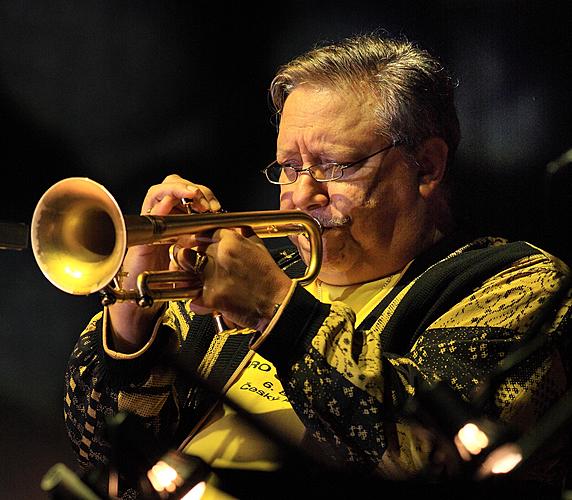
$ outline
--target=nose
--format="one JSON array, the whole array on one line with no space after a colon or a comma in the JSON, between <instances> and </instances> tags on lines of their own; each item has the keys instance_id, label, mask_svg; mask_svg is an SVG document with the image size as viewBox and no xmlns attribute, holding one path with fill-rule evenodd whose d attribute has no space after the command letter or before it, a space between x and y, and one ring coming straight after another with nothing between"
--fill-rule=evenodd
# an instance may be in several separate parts
<instances>
[{"instance_id":1,"label":"nose","mask_svg":"<svg viewBox=\"0 0 572 500\"><path fill-rule=\"evenodd\" d=\"M322 183L317 181L307 172L301 172L295 182L289 186L292 188L292 201L295 207L301 210L308 211L328 205L329 200L327 183Z\"/></svg>"}]
</instances>

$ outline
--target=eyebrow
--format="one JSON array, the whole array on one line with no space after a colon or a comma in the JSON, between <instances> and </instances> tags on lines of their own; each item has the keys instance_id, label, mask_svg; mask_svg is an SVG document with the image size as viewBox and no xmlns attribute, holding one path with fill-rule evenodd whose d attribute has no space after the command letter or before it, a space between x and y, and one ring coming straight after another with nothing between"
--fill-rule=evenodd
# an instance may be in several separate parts
<instances>
[{"instance_id":1,"label":"eyebrow","mask_svg":"<svg viewBox=\"0 0 572 500\"><path fill-rule=\"evenodd\" d=\"M319 154L311 153L311 157L317 159L310 162L311 164L315 165L321 162L344 164L353 162L355 160L345 160L341 161L336 157L359 156L356 152L356 148L350 148L342 147L344 149L326 153L322 150ZM292 154L286 154L284 159L279 159L279 153L275 161L281 164L297 161L301 159L301 155L299 151L294 152L295 158L292 158ZM334 146L338 148L341 146L330 145L330 147ZM322 158L328 158L324 161Z\"/></svg>"}]
</instances>

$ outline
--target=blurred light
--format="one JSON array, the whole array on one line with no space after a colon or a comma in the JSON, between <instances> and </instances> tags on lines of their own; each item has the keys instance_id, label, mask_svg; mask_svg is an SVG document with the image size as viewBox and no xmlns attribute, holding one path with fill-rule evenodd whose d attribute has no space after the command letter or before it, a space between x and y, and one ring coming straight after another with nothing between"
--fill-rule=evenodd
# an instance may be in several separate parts
<instances>
[{"instance_id":1,"label":"blurred light","mask_svg":"<svg viewBox=\"0 0 572 500\"><path fill-rule=\"evenodd\" d=\"M205 481L202 481L199 483L190 490L181 500L198 500L202 498L204 493L206 489L206 485Z\"/></svg>"},{"instance_id":2,"label":"blurred light","mask_svg":"<svg viewBox=\"0 0 572 500\"><path fill-rule=\"evenodd\" d=\"M513 443L509 443L498 448L490 453L477 472L477 477L481 479L492 475L505 474L514 470L523 460L523 456L521 448L517 445Z\"/></svg>"},{"instance_id":3,"label":"blurred light","mask_svg":"<svg viewBox=\"0 0 572 500\"><path fill-rule=\"evenodd\" d=\"M162 460L159 460L147 474L150 481L155 490L159 492L167 491L170 492L174 492L176 488L182 484L183 480L177 473L177 471Z\"/></svg>"},{"instance_id":4,"label":"blurred light","mask_svg":"<svg viewBox=\"0 0 572 500\"><path fill-rule=\"evenodd\" d=\"M472 422L469 422L460 429L457 434L458 439L467 451L473 455L477 455L490 444L489 436L476 424Z\"/></svg>"},{"instance_id":5,"label":"blurred light","mask_svg":"<svg viewBox=\"0 0 572 500\"><path fill-rule=\"evenodd\" d=\"M170 450L155 463L147 472L147 477L152 487L158 494L159 498L163 499L190 500L196 500L201 498L205 492L206 488L205 480L210 473L210 470L206 463L197 457L185 454L175 450Z\"/></svg>"}]
</instances>

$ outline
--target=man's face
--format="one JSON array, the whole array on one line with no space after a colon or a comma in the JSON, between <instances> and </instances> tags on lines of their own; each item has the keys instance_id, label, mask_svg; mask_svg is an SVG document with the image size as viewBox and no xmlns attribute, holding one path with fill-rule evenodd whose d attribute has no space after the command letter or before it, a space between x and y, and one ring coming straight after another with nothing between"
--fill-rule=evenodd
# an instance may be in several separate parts
<instances>
[{"instance_id":1,"label":"man's face","mask_svg":"<svg viewBox=\"0 0 572 500\"><path fill-rule=\"evenodd\" d=\"M320 184L306 173L299 176L295 183L281 186L280 205L282 209L298 209L316 217L324 225L322 267L319 279L332 284L353 284L372 280L398 271L418 253L419 247L427 237L427 223L425 206L419 192L417 169L406 161L399 147L393 147L359 164L359 168L352 168L339 180ZM282 113L277 144L277 158L280 163L303 167L329 162L348 163L371 154L389 144L389 140L376 134L372 102L357 94L349 92L341 93L302 85L288 96ZM309 243L304 236L291 238L308 262Z\"/></svg>"}]
</instances>

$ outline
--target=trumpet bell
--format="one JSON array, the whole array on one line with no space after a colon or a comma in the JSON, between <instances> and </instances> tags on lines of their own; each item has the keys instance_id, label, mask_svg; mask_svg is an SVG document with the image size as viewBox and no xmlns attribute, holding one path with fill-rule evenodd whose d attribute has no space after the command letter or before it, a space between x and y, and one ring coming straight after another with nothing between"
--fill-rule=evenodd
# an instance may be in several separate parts
<instances>
[{"instance_id":1,"label":"trumpet bell","mask_svg":"<svg viewBox=\"0 0 572 500\"><path fill-rule=\"evenodd\" d=\"M40 199L33 214L31 226L31 247L40 270L53 285L65 292L76 295L88 295L101 289L108 285L120 270L127 247L127 233L123 216L117 203L113 197L104 187L90 179L77 177L64 179L51 186Z\"/></svg>"}]
</instances>

